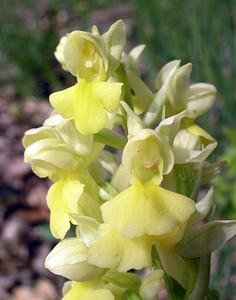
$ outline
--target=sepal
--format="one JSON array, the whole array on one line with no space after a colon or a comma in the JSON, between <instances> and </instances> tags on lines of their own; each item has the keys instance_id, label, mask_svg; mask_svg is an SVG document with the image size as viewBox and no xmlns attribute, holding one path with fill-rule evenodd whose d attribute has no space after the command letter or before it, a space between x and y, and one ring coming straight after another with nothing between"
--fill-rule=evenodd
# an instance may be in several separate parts
<instances>
[{"instance_id":1,"label":"sepal","mask_svg":"<svg viewBox=\"0 0 236 300\"><path fill-rule=\"evenodd\" d=\"M124 48L126 40L126 30L124 22L122 20L118 20L118 21L111 25L111 26L107 32L102 35L102 37L104 41L105 46L108 60L108 77L113 74L119 65Z\"/></svg>"},{"instance_id":2,"label":"sepal","mask_svg":"<svg viewBox=\"0 0 236 300\"><path fill-rule=\"evenodd\" d=\"M190 231L188 231L180 243L178 244L176 249L178 253L185 257L191 258L195 258L210 254L211 253L224 244L236 234L236 221L212 221L202 226L201 228L193 229Z\"/></svg>"}]
</instances>

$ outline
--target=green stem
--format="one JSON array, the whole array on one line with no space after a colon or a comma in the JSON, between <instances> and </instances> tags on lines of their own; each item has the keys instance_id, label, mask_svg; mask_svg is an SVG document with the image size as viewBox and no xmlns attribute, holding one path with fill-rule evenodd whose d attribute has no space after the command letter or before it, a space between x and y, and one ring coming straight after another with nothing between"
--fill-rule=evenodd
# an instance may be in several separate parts
<instances>
[{"instance_id":1,"label":"green stem","mask_svg":"<svg viewBox=\"0 0 236 300\"><path fill-rule=\"evenodd\" d=\"M101 131L94 135L95 139L94 137L95 142L100 143L116 148L121 149L125 146L127 142L127 138L118 133L113 131L109 129L102 129Z\"/></svg>"}]
</instances>

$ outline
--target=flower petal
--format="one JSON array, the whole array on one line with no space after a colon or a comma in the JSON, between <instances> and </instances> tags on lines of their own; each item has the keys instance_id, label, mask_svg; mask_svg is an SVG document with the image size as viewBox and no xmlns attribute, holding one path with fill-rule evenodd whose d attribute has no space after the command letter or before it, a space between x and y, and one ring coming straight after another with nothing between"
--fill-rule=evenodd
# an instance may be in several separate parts
<instances>
[{"instance_id":1,"label":"flower petal","mask_svg":"<svg viewBox=\"0 0 236 300\"><path fill-rule=\"evenodd\" d=\"M84 80L80 80L79 83L68 89L55 93L50 96L50 102L55 109L65 117L73 117L78 131L85 135L92 133L96 133L106 126L106 123L108 119L107 113L115 111L118 107L121 93L121 83L111 83L98 81L88 82Z\"/></svg>"},{"instance_id":2,"label":"flower petal","mask_svg":"<svg viewBox=\"0 0 236 300\"><path fill-rule=\"evenodd\" d=\"M48 192L47 197L47 201L49 208L51 212L50 219L50 227L53 235L57 238L63 239L70 226L70 213L78 213L77 203L84 189L84 185L77 180L72 180L62 180L52 185Z\"/></svg>"},{"instance_id":3,"label":"flower petal","mask_svg":"<svg viewBox=\"0 0 236 300\"><path fill-rule=\"evenodd\" d=\"M195 208L194 202L189 198L177 193L171 192L160 187L151 182L144 185L137 181L136 183L116 196L112 200L105 203L101 206L102 213L104 221L112 225L126 238L132 238L145 235L158 236L164 235L172 232L179 225L185 223L194 212Z\"/></svg>"},{"instance_id":4,"label":"flower petal","mask_svg":"<svg viewBox=\"0 0 236 300\"><path fill-rule=\"evenodd\" d=\"M80 283L76 283L72 285L72 289L66 293L62 300L76 300L74 299L81 300L95 300L93 299L100 300L115 300L114 296L113 295L109 290L102 287L102 286L95 282L82 282Z\"/></svg>"},{"instance_id":5,"label":"flower petal","mask_svg":"<svg viewBox=\"0 0 236 300\"><path fill-rule=\"evenodd\" d=\"M64 90L56 92L50 95L49 100L54 109L63 116L68 118L72 117L74 109L74 104L76 100L78 93L78 86L77 84L73 86Z\"/></svg>"},{"instance_id":6,"label":"flower petal","mask_svg":"<svg viewBox=\"0 0 236 300\"><path fill-rule=\"evenodd\" d=\"M92 264L96 265L103 268L110 268L118 270L120 272L125 272L131 269L141 269L145 267L149 267L151 264L151 256L150 258L151 245L146 238L142 238L126 239L116 230L107 224L103 224L99 227L101 236L90 248L88 254L88 261Z\"/></svg>"}]
</instances>

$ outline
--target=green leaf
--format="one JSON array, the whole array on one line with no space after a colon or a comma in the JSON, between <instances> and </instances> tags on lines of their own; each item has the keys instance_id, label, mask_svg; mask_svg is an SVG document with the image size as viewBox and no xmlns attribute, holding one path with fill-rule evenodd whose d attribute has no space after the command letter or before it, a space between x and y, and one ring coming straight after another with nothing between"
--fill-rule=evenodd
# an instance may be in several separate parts
<instances>
[{"instance_id":1,"label":"green leaf","mask_svg":"<svg viewBox=\"0 0 236 300\"><path fill-rule=\"evenodd\" d=\"M177 252L181 255L185 257L192 258L201 257L201 256L209 254L214 251L225 243L230 239L236 234L236 221L214 221L208 223L200 228L190 231L186 235L183 239L177 246Z\"/></svg>"}]
</instances>

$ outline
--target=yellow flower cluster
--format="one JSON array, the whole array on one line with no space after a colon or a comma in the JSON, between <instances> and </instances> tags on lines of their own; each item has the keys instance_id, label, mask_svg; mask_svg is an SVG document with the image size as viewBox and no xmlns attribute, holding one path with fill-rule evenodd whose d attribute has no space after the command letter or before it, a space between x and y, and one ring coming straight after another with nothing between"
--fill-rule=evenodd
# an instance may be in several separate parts
<instances>
[{"instance_id":1,"label":"yellow flower cluster","mask_svg":"<svg viewBox=\"0 0 236 300\"><path fill-rule=\"evenodd\" d=\"M42 127L27 131L23 139L25 150L25 161L31 164L33 172L40 177L48 177L53 183L48 192L47 203L50 210L50 227L54 237L61 240L49 254L45 263L46 268L69 279L63 290L64 295L63 300L108 300L135 299L152 300L157 298L164 279L168 276L189 293L189 288L193 289L192 278L198 278L199 254L195 255L196 247L190 250L187 238L198 238L198 232L194 231L193 224L206 217L213 206L211 189L198 203L196 199L201 185L207 158L216 146L216 141L195 123L195 119L207 111L214 102L216 91L213 85L204 83L190 84L191 63L180 67L180 61L172 61L162 68L155 79L156 91L151 91L140 77L137 66L137 61L144 47L139 45L128 54L124 53L125 39L125 24L120 20L111 26L102 36L95 25L91 32L73 31L62 38L54 54L64 70L76 77L75 85L64 90L53 93L49 100L54 110ZM150 271L141 279L129 270L142 270L146 268ZM69 229L75 229L75 236L70 238L66 236ZM214 250L212 244L205 252L205 256ZM153 250L157 251L157 259L153 258ZM122 158L119 151L113 148L122 148ZM234 223L226 224L232 230ZM210 169L215 172L213 164ZM154 268L158 260L158 268Z\"/></svg>"}]
</instances>

